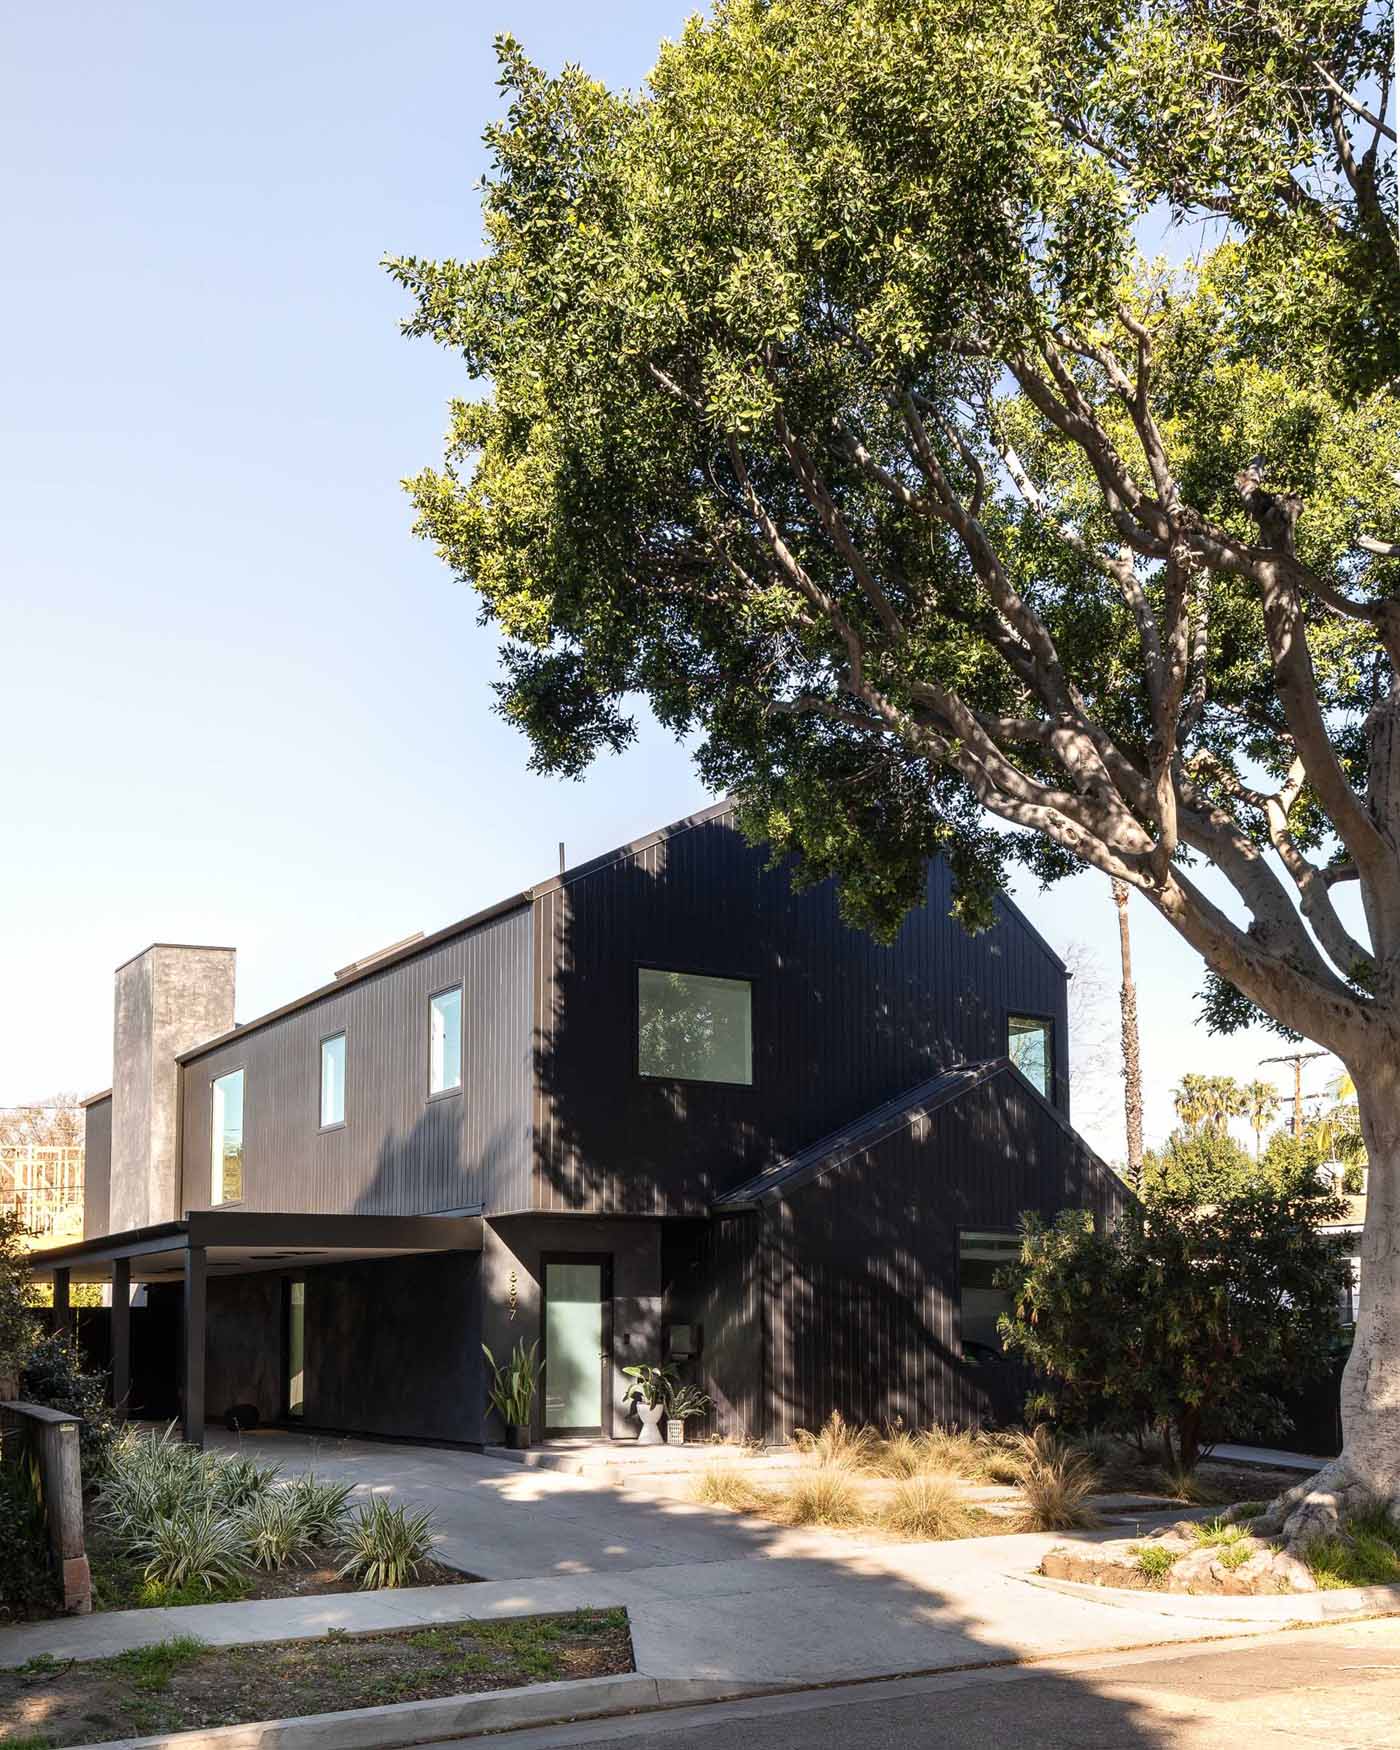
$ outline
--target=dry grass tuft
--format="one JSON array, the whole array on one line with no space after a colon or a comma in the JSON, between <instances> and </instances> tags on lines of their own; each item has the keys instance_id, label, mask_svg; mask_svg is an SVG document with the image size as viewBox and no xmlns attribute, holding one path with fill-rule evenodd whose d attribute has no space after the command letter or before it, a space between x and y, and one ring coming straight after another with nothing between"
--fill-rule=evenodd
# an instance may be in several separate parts
<instances>
[{"instance_id":1,"label":"dry grass tuft","mask_svg":"<svg viewBox=\"0 0 1400 1750\"><path fill-rule=\"evenodd\" d=\"M863 1522L865 1516L859 1495L842 1465L827 1463L797 1474L776 1498L783 1518L794 1525L850 1526Z\"/></svg>"},{"instance_id":2,"label":"dry grass tuft","mask_svg":"<svg viewBox=\"0 0 1400 1750\"><path fill-rule=\"evenodd\" d=\"M1216 1489L1202 1479L1197 1472L1175 1465L1163 1467L1158 1473L1157 1479L1163 1492L1175 1499L1194 1505L1221 1505L1226 1498Z\"/></svg>"},{"instance_id":3,"label":"dry grass tuft","mask_svg":"<svg viewBox=\"0 0 1400 1750\"><path fill-rule=\"evenodd\" d=\"M897 1479L915 1477L928 1466L928 1457L921 1438L902 1428L888 1430L871 1460L871 1468L880 1476Z\"/></svg>"},{"instance_id":4,"label":"dry grass tuft","mask_svg":"<svg viewBox=\"0 0 1400 1750\"><path fill-rule=\"evenodd\" d=\"M1099 1485L1098 1470L1086 1453L1060 1440L1047 1425L1042 1425L1032 1432L1013 1436L1007 1447L1019 1465L1019 1483L1025 1505L1017 1523L1022 1530L1064 1530L1090 1527L1100 1523L1099 1516L1087 1502Z\"/></svg>"},{"instance_id":5,"label":"dry grass tuft","mask_svg":"<svg viewBox=\"0 0 1400 1750\"><path fill-rule=\"evenodd\" d=\"M953 1474L968 1479L977 1479L982 1476L985 1453L983 1442L974 1434L965 1430L941 1428L935 1426L924 1431L916 1437L922 1456L921 1470L942 1474Z\"/></svg>"},{"instance_id":6,"label":"dry grass tuft","mask_svg":"<svg viewBox=\"0 0 1400 1750\"><path fill-rule=\"evenodd\" d=\"M846 1421L839 1411L833 1411L816 1435L802 1429L793 1430L793 1443L802 1453L815 1459L819 1466L857 1470L866 1468L872 1464L881 1446L880 1438L876 1430L868 1425L858 1427Z\"/></svg>"},{"instance_id":7,"label":"dry grass tuft","mask_svg":"<svg viewBox=\"0 0 1400 1750\"><path fill-rule=\"evenodd\" d=\"M700 1503L725 1507L737 1512L760 1512L767 1503L767 1496L747 1477L728 1464L711 1464L702 1471L694 1486L694 1498Z\"/></svg>"},{"instance_id":8,"label":"dry grass tuft","mask_svg":"<svg viewBox=\"0 0 1400 1750\"><path fill-rule=\"evenodd\" d=\"M907 1537L928 1540L961 1538L972 1534L972 1516L959 1497L956 1479L945 1474L924 1472L906 1477L898 1483L882 1515L882 1522L890 1530Z\"/></svg>"}]
</instances>

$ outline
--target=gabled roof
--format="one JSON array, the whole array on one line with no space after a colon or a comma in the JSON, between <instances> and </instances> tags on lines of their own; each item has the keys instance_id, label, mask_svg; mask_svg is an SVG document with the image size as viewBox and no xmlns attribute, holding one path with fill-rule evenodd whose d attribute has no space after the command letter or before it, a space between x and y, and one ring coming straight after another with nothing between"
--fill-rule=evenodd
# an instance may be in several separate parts
<instances>
[{"instance_id":1,"label":"gabled roof","mask_svg":"<svg viewBox=\"0 0 1400 1750\"><path fill-rule=\"evenodd\" d=\"M1035 1090L1016 1071L1008 1058L1003 1057L946 1071L904 1092L798 1152L771 1165L742 1184L714 1200L712 1207L716 1213L751 1208L760 1202L774 1200L834 1168L901 1129L968 1094L1002 1072L1009 1071L1034 1094Z\"/></svg>"}]
</instances>

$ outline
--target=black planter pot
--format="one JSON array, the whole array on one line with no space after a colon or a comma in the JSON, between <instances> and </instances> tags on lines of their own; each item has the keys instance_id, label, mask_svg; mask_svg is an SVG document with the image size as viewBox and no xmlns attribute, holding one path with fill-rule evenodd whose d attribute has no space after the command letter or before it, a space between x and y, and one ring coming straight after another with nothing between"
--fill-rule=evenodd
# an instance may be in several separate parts
<instances>
[{"instance_id":1,"label":"black planter pot","mask_svg":"<svg viewBox=\"0 0 1400 1750\"><path fill-rule=\"evenodd\" d=\"M507 1437L506 1444L508 1449L520 1451L529 1449L531 1445L531 1432L528 1424L510 1424L507 1429Z\"/></svg>"}]
</instances>

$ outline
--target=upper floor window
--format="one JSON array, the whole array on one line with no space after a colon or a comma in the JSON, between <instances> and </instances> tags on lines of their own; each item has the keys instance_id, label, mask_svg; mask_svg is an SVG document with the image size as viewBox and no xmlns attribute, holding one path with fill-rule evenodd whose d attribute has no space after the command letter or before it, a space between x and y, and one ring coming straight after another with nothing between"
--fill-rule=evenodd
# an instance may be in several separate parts
<instances>
[{"instance_id":1,"label":"upper floor window","mask_svg":"<svg viewBox=\"0 0 1400 1750\"><path fill-rule=\"evenodd\" d=\"M1052 1100L1053 1073L1052 1023L1045 1019L1011 1015L1008 1020L1008 1054L1014 1064L1047 1101Z\"/></svg>"},{"instance_id":2,"label":"upper floor window","mask_svg":"<svg viewBox=\"0 0 1400 1750\"><path fill-rule=\"evenodd\" d=\"M244 1137L244 1072L240 1068L212 1081L211 1120L211 1202L216 1205L240 1200L243 1195Z\"/></svg>"},{"instance_id":3,"label":"upper floor window","mask_svg":"<svg viewBox=\"0 0 1400 1750\"><path fill-rule=\"evenodd\" d=\"M345 1123L345 1104L346 1036L343 1032L322 1040L320 1071L320 1121L322 1129Z\"/></svg>"},{"instance_id":4,"label":"upper floor window","mask_svg":"<svg viewBox=\"0 0 1400 1750\"><path fill-rule=\"evenodd\" d=\"M429 1094L448 1092L460 1088L462 1083L462 992L459 986L438 993L430 998L430 1035Z\"/></svg>"},{"instance_id":5,"label":"upper floor window","mask_svg":"<svg viewBox=\"0 0 1400 1750\"><path fill-rule=\"evenodd\" d=\"M745 980L644 968L639 968L639 1071L641 1075L747 1085L752 1083L751 984Z\"/></svg>"}]
</instances>

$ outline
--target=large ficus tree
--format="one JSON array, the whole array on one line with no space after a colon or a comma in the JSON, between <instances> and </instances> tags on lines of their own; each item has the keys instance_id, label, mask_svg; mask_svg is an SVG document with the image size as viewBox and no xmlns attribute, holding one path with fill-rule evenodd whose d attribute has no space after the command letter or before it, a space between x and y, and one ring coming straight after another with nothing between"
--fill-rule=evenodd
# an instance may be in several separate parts
<instances>
[{"instance_id":1,"label":"large ficus tree","mask_svg":"<svg viewBox=\"0 0 1400 1750\"><path fill-rule=\"evenodd\" d=\"M1010 858L1050 878L1087 864L1137 890L1206 961L1215 1024L1263 1015L1336 1051L1356 1081L1372 1164L1359 1334L1345 1388L1346 1453L1289 1512L1298 1537L1358 1490L1400 1500L1400 549L1396 399L1400 343L1393 134L1387 124L1391 13L1331 0L723 0L664 49L642 94L612 93L573 67L550 79L502 41L508 120L489 132L485 254L470 262L391 261L417 306L406 328L457 350L487 393L455 404L446 465L411 482L420 525L506 637L502 708L526 730L539 768L572 773L630 737L636 696L697 745L703 775L742 797L747 829L798 855L810 878L837 874L850 920L887 933L922 895L925 858L948 857L964 923L982 925Z\"/></svg>"}]
</instances>

